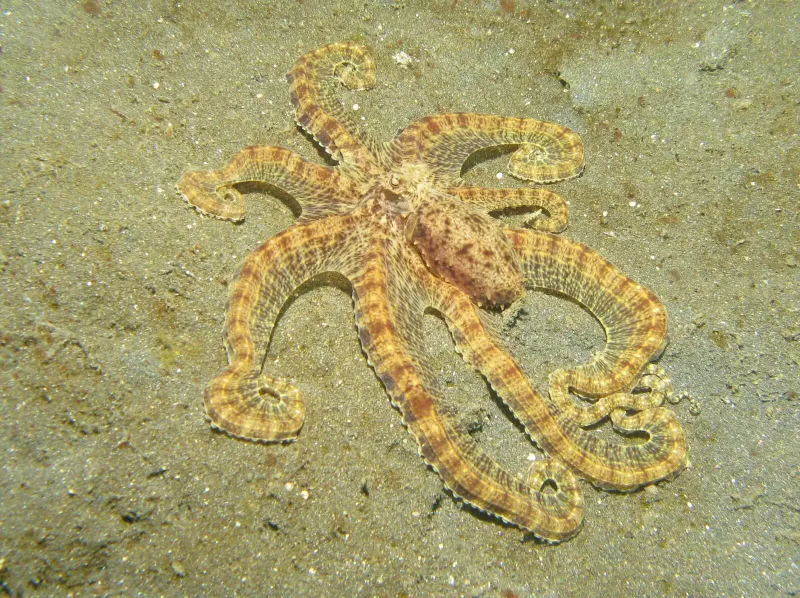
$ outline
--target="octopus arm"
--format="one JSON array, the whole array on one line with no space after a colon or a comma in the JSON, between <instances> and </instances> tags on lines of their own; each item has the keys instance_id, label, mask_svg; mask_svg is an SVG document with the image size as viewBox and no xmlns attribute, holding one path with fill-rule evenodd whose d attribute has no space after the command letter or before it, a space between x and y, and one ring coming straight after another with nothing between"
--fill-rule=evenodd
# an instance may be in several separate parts
<instances>
[{"instance_id":1,"label":"octopus arm","mask_svg":"<svg viewBox=\"0 0 800 598\"><path fill-rule=\"evenodd\" d=\"M527 208L533 208L540 211L526 224L537 230L557 233L563 231L567 225L567 205L565 200L559 195L547 189L541 188L486 188L474 186L448 187L447 193L457 197L466 204L489 214L512 209ZM542 217L541 212L547 216Z\"/></svg>"},{"instance_id":2,"label":"octopus arm","mask_svg":"<svg viewBox=\"0 0 800 598\"><path fill-rule=\"evenodd\" d=\"M430 116L416 121L398 133L392 143L392 148L400 162L420 161L428 165L441 180L455 182L459 180L464 164L472 154L479 150L491 147L516 146L509 163L509 172L520 179L543 183L557 182L578 176L584 168L583 148L580 137L568 128L555 124L528 118L519 118L467 113L450 113Z\"/></svg>"},{"instance_id":3,"label":"octopus arm","mask_svg":"<svg viewBox=\"0 0 800 598\"><path fill-rule=\"evenodd\" d=\"M551 460L543 460L534 464L525 482L510 473L484 452L458 423L456 414L445 405L437 390L437 383L424 358L423 315L430 303L420 281L424 276L426 290L432 284L445 284L424 271L424 267L410 249L396 246L387 258L376 251L368 260L362 272L352 281L356 308L356 320L363 349L394 404L402 414L404 423L418 442L420 453L454 494L476 508L532 532L539 537L552 542L564 541L579 532L583 516L583 498L574 475L561 464Z\"/></svg>"},{"instance_id":4,"label":"octopus arm","mask_svg":"<svg viewBox=\"0 0 800 598\"><path fill-rule=\"evenodd\" d=\"M346 109L337 97L336 88L338 83L351 90L367 90L375 85L375 62L367 48L351 43L334 43L307 53L298 60L287 75L292 103L298 125L307 132L338 162L357 175L358 171L353 165L362 168L373 159L377 146L354 121L351 110Z\"/></svg>"},{"instance_id":5,"label":"octopus arm","mask_svg":"<svg viewBox=\"0 0 800 598\"><path fill-rule=\"evenodd\" d=\"M341 174L337 169L311 163L286 149L275 147L253 146L239 152L221 168L217 170L186 172L177 184L177 188L186 201L203 214L227 220L240 221L245 217L245 198L235 185L248 182L264 183L289 195L298 203L301 209L301 222L344 212L352 207L358 199L358 194L349 179Z\"/></svg>"},{"instance_id":6,"label":"octopus arm","mask_svg":"<svg viewBox=\"0 0 800 598\"><path fill-rule=\"evenodd\" d=\"M553 235L531 231L510 230L507 234L517 252L521 267L529 285L548 289L567 296L584 305L605 327L608 339L605 349L588 364L571 370L559 370L550 375L550 401L537 393L519 366L483 327L476 309L456 292L440 298L441 308L449 322L457 347L466 360L481 372L543 450L568 466L579 476L603 488L629 491L663 479L671 479L685 467L687 447L682 429L671 411L617 391L633 385L638 374L662 346L666 327L666 313L653 294L623 275L604 259L584 245ZM609 413L620 432L646 436L644 442L628 443L605 440L582 427ZM604 412L585 413L567 395L570 388L583 394L615 398L598 403ZM643 409L625 417L619 409Z\"/></svg>"},{"instance_id":7,"label":"octopus arm","mask_svg":"<svg viewBox=\"0 0 800 598\"><path fill-rule=\"evenodd\" d=\"M294 440L302 426L304 417L304 405L301 391L287 381L272 377L263 371L263 364L275 324L281 309L291 294L306 281L324 272L341 272L358 247L353 240L354 216L346 215L294 226L264 243L244 260L230 287L224 338L230 364L211 381L205 392L206 412L213 426L237 437L265 441Z\"/></svg>"}]
</instances>

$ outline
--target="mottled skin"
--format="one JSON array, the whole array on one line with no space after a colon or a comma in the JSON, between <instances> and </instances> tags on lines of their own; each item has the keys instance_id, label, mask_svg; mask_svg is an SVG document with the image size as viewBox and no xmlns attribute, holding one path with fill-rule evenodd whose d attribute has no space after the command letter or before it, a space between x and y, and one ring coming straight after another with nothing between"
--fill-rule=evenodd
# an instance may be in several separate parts
<instances>
[{"instance_id":1,"label":"mottled skin","mask_svg":"<svg viewBox=\"0 0 800 598\"><path fill-rule=\"evenodd\" d=\"M408 240L419 252L425 263L433 273L462 290L478 305L504 306L520 298L524 293L521 271L511 244L502 231L488 215L471 208L454 198L442 197L434 201L425 202L412 212L406 225L406 235Z\"/></svg>"},{"instance_id":2,"label":"mottled skin","mask_svg":"<svg viewBox=\"0 0 800 598\"><path fill-rule=\"evenodd\" d=\"M177 185L184 198L202 213L233 221L244 218L244 199L235 185L254 181L266 183L291 195L303 208L298 223L265 242L245 259L231 285L224 336L229 363L206 388L205 406L212 425L238 437L264 441L294 440L305 418L301 391L286 381L271 377L263 366L276 318L289 295L306 281L324 272L339 272L351 281L358 332L364 351L426 459L453 493L472 505L555 543L578 533L583 517L583 498L575 476L604 488L627 491L674 476L686 465L686 443L674 414L661 406L670 384L647 363L660 351L666 335L666 312L657 298L584 245L552 234L566 227L566 205L561 197L543 188L493 189L468 186L459 176L466 158L484 146L514 146L508 170L518 178L545 183L573 178L584 169L581 139L567 128L536 120L472 114L438 114L412 123L385 145L371 140L358 128L334 94L337 85L366 90L375 83L373 60L365 48L350 44L332 44L301 56L288 75L297 122L327 150L338 165L331 167L310 163L280 147L249 147L218 170L186 172ZM504 306L524 295L524 286L547 289L571 297L589 309L604 326L608 343L588 364L551 373L549 397L540 395L488 325L480 306ZM424 359L423 314L431 309L440 313L451 330L459 354L489 382L549 458L535 461L525 481L507 472L461 429L457 414L443 404L437 375ZM510 207L539 208L545 215L532 222L536 230L504 229L489 214ZM609 416L618 431L643 436L638 443L605 440L585 428ZM573 394L592 398L592 402L575 401ZM630 392L639 383L647 392Z\"/></svg>"}]
</instances>

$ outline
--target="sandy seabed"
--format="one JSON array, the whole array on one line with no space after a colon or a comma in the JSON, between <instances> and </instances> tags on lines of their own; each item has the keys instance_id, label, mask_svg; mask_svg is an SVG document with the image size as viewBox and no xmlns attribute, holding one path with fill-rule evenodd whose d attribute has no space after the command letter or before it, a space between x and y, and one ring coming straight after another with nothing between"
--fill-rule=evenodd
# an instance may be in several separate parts
<instances>
[{"instance_id":1,"label":"sandy seabed","mask_svg":"<svg viewBox=\"0 0 800 598\"><path fill-rule=\"evenodd\" d=\"M0 14L0 441L0 596L206 595L362 596L792 596L800 592L800 383L800 226L800 2L632 2L440 1L122 2L4 2ZM292 223L294 215L284 201L256 190L248 195L248 219L239 225L201 217L175 194L174 184L186 169L213 168L247 145L280 145L318 162L325 157L294 125L284 75L301 53L343 39L370 45L377 61L378 85L369 92L341 94L373 136L385 140L412 120L439 111L468 111L538 118L569 126L584 139L587 167L581 178L552 187L570 201L568 237L588 244L661 298L670 314L670 343L660 361L678 392L691 396L674 408L689 439L691 467L673 481L631 494L605 493L583 483L587 517L581 534L564 544L551 547L460 504L426 466L358 346L348 289L320 285L299 296L282 316L267 359L271 373L292 379L306 394L307 422L296 444L260 446L212 432L203 416L202 389L226 361L221 338L227 284L246 253ZM508 342L540 390L553 369L586 360L603 341L601 328L574 304L531 292L507 330ZM440 321L430 318L430 357L482 446L514 471L523 473L535 448L457 355ZM475 183L514 186L501 159L481 163L466 174Z\"/></svg>"}]
</instances>

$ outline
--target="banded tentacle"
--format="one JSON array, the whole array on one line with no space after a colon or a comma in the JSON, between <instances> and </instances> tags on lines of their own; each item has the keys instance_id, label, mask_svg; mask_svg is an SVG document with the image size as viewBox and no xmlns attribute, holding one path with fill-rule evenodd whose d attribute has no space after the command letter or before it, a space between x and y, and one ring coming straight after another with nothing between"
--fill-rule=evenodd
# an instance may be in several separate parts
<instances>
[{"instance_id":1,"label":"banded tentacle","mask_svg":"<svg viewBox=\"0 0 800 598\"><path fill-rule=\"evenodd\" d=\"M245 199L235 185L247 182L265 183L286 193L295 199L301 207L300 221L306 221L340 213L351 209L359 198L355 185L334 168L314 164L283 148L253 146L240 151L221 168L217 170L185 172L177 184L177 188L187 202L203 214L234 221L242 220L245 215Z\"/></svg>"},{"instance_id":2,"label":"banded tentacle","mask_svg":"<svg viewBox=\"0 0 800 598\"><path fill-rule=\"evenodd\" d=\"M336 86L340 84L351 90L367 90L375 85L375 62L367 48L351 43L334 43L307 53L297 61L286 76L291 87L290 95L297 123L312 135L332 157L350 171L353 176L359 177L358 170L349 168L355 164L363 170L370 161L374 163L377 146L356 123L336 95Z\"/></svg>"},{"instance_id":3,"label":"banded tentacle","mask_svg":"<svg viewBox=\"0 0 800 598\"><path fill-rule=\"evenodd\" d=\"M614 400L586 413L566 395L568 388L561 386L566 379L575 383L582 394L591 389L601 396L610 395L633 382L635 377L657 350L663 338L662 319L654 302L649 310L644 302L653 298L651 293L625 277L599 256L581 244L546 233L514 230L507 233L518 253L523 270L530 284L562 293L582 303L608 328L609 340L605 348L590 365L569 370L560 370L550 377L550 400L545 399L532 386L521 368L483 324L480 314L465 295L452 286L440 295L437 307L446 317L458 349L466 361L482 373L524 426L532 438L545 452L568 466L579 476L604 489L632 490L652 482L673 477L686 466L686 444L682 429L672 412L627 394L618 394ZM610 412L619 429L627 433L644 433L648 439L639 443L610 442L582 428ZM609 291L591 277L599 271L614 283ZM633 409L647 407L626 418L615 409ZM622 301L614 300L615 293L621 293ZM536 251L538 241L543 251Z\"/></svg>"},{"instance_id":4,"label":"banded tentacle","mask_svg":"<svg viewBox=\"0 0 800 598\"><path fill-rule=\"evenodd\" d=\"M245 259L230 286L224 337L229 363L211 382L205 391L205 406L212 425L235 436L253 440L278 441L295 439L303 423L304 409L301 391L290 383L270 376L263 371L263 363L280 310L293 291L307 280L327 271L338 272L348 268L351 261L356 260L359 244L353 233L358 225L358 216L350 214L304 224L297 224L267 241Z\"/></svg>"},{"instance_id":5,"label":"banded tentacle","mask_svg":"<svg viewBox=\"0 0 800 598\"><path fill-rule=\"evenodd\" d=\"M426 164L448 186L459 181L463 166L471 154L483 148L507 146L518 146L510 158L509 173L520 179L541 183L549 183L568 179L579 175L584 169L583 148L580 137L568 128L555 124L528 118L519 118L467 113L450 113L428 116L413 123L398 133L390 145L398 160L408 162L418 161Z\"/></svg>"},{"instance_id":6,"label":"banded tentacle","mask_svg":"<svg viewBox=\"0 0 800 598\"><path fill-rule=\"evenodd\" d=\"M556 460L546 460L535 463L525 481L520 480L487 455L458 423L456 415L441 399L434 374L424 360L423 315L431 303L427 296L429 286L446 284L430 275L411 248L400 243L385 244L385 239L395 239L394 234L380 237L369 252L366 267L353 278L353 290L356 306L356 319L363 348L396 407L401 411L404 423L418 442L420 454L438 473L446 485L454 494L473 506L553 542L567 540L579 531L583 516L583 498L575 478L569 470Z\"/></svg>"}]
</instances>

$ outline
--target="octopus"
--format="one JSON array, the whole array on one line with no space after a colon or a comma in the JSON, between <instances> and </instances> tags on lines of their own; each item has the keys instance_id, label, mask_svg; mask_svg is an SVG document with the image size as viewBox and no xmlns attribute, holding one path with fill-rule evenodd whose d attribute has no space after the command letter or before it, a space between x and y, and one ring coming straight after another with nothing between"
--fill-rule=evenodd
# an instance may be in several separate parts
<instances>
[{"instance_id":1,"label":"octopus","mask_svg":"<svg viewBox=\"0 0 800 598\"><path fill-rule=\"evenodd\" d=\"M314 163L280 147L252 146L241 151L220 169L187 171L176 185L182 197L202 214L237 222L246 215L242 183L260 183L292 197L302 209L296 222L249 253L231 282L223 337L229 363L205 389L204 404L211 426L238 438L267 442L296 440L305 419L303 392L289 381L271 376L264 361L281 308L300 285L326 273L340 273L351 283L357 329L363 351L418 445L419 453L457 499L552 544L569 539L581 530L585 508L579 478L601 489L628 492L676 476L687 464L687 444L678 419L664 404L672 389L668 378L653 363L666 343L667 313L659 299L584 244L560 236L568 218L565 199L544 187L486 188L467 183L461 169L475 152L489 148L510 153L509 172L516 178L541 185L579 177L584 167L582 139L568 128L539 120L468 113L439 113L411 123L386 144L369 137L337 97L337 89L366 90L375 85L375 62L367 48L351 43L334 43L302 55L287 75L296 123L330 154L329 165ZM527 290L544 290L580 304L602 324L607 342L585 363L549 373L547 394L537 392L488 315L518 302ZM524 480L498 463L469 433L454 407L443 400L442 382L427 359L423 318L432 312L446 322L458 354L485 379L545 456L534 460ZM506 227L498 216L513 208L536 212L524 228ZM610 419L617 434L598 434L597 423Z\"/></svg>"}]
</instances>

